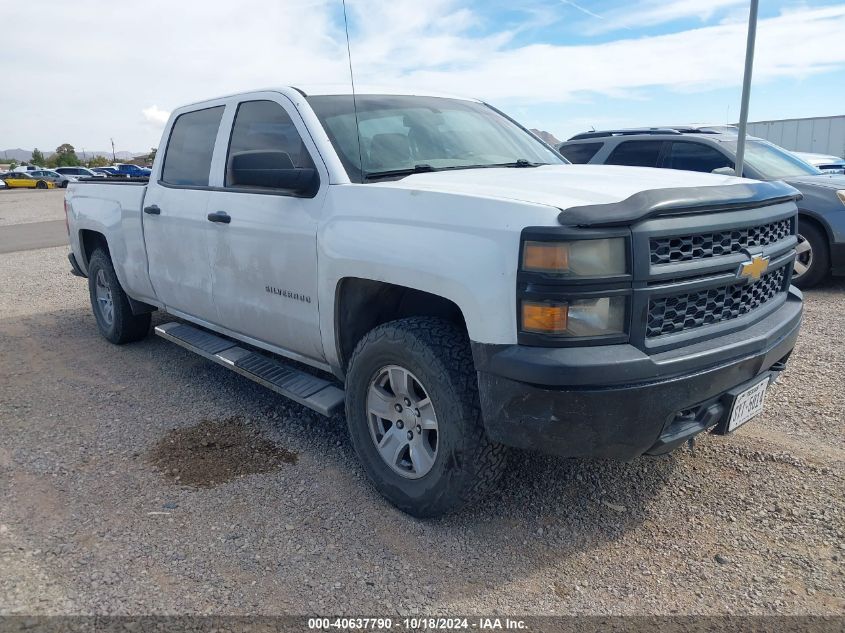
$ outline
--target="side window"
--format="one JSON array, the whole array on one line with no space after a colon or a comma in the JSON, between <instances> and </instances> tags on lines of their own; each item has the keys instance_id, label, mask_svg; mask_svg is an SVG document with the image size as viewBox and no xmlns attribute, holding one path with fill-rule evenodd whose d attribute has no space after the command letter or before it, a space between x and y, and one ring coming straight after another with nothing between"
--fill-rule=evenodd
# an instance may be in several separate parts
<instances>
[{"instance_id":1,"label":"side window","mask_svg":"<svg viewBox=\"0 0 845 633\"><path fill-rule=\"evenodd\" d=\"M283 190L295 188L301 180L313 177L314 164L291 118L279 104L272 101L252 101L240 103L235 117L226 164L225 186Z\"/></svg>"},{"instance_id":2,"label":"side window","mask_svg":"<svg viewBox=\"0 0 845 633\"><path fill-rule=\"evenodd\" d=\"M570 145L562 144L559 148L559 152L568 160L572 163L579 164L586 164L591 160L604 144L603 143L579 143Z\"/></svg>"},{"instance_id":3,"label":"side window","mask_svg":"<svg viewBox=\"0 0 845 633\"><path fill-rule=\"evenodd\" d=\"M220 106L182 114L176 119L171 132L166 151L162 176L162 181L169 184L187 186L207 186L209 182L209 175L214 146L224 107Z\"/></svg>"},{"instance_id":4,"label":"side window","mask_svg":"<svg viewBox=\"0 0 845 633\"><path fill-rule=\"evenodd\" d=\"M619 144L611 153L606 161L606 164L617 165L652 167L657 167L663 141L626 141Z\"/></svg>"},{"instance_id":5,"label":"side window","mask_svg":"<svg viewBox=\"0 0 845 633\"><path fill-rule=\"evenodd\" d=\"M701 143L676 141L672 142L664 160L664 167L673 169L703 172L711 172L715 169L725 167L733 168L735 163L716 149Z\"/></svg>"}]
</instances>

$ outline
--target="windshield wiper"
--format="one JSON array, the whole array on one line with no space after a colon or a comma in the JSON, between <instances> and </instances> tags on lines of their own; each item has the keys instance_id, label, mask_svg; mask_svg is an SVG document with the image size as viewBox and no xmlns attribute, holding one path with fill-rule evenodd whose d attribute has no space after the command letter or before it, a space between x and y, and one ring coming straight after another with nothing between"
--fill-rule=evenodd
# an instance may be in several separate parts
<instances>
[{"instance_id":1,"label":"windshield wiper","mask_svg":"<svg viewBox=\"0 0 845 633\"><path fill-rule=\"evenodd\" d=\"M436 171L431 165L423 163L415 165L413 168L409 168L371 172L366 172L363 176L365 180L372 180L393 177L400 177L410 175L416 173L422 173Z\"/></svg>"},{"instance_id":2,"label":"windshield wiper","mask_svg":"<svg viewBox=\"0 0 845 633\"><path fill-rule=\"evenodd\" d=\"M522 158L520 158L513 162L497 164L493 165L487 165L490 167L509 167L516 168L535 167L543 165L547 165L549 163L534 163Z\"/></svg>"},{"instance_id":3,"label":"windshield wiper","mask_svg":"<svg viewBox=\"0 0 845 633\"><path fill-rule=\"evenodd\" d=\"M394 177L402 177L418 173L422 173L440 171L492 168L517 168L536 167L550 164L541 162L535 163L521 158L511 162L464 165L459 165L436 168L426 163L416 165L412 168L407 168L374 172L368 172L364 174L364 180L373 180Z\"/></svg>"}]
</instances>

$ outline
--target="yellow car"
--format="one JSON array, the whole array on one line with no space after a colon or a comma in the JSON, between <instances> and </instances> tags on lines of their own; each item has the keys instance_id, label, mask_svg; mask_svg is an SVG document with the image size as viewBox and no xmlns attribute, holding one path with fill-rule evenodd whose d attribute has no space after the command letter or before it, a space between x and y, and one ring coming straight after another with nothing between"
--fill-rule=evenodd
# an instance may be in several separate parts
<instances>
[{"instance_id":1,"label":"yellow car","mask_svg":"<svg viewBox=\"0 0 845 633\"><path fill-rule=\"evenodd\" d=\"M10 172L6 174L0 175L0 179L4 180L8 188L26 188L49 189L56 188L54 183L41 178L36 178L25 172Z\"/></svg>"}]
</instances>

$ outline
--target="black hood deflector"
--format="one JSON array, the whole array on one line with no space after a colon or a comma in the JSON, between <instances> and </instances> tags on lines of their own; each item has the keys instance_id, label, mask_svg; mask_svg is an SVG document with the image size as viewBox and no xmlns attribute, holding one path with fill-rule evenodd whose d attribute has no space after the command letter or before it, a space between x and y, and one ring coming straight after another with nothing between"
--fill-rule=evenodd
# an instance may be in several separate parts
<instances>
[{"instance_id":1,"label":"black hood deflector","mask_svg":"<svg viewBox=\"0 0 845 633\"><path fill-rule=\"evenodd\" d=\"M756 208L801 199L802 195L798 190L781 181L772 181L713 186L656 189L639 192L619 202L594 205L577 206L562 210L558 217L559 224L566 226L603 226L626 225L651 217Z\"/></svg>"}]
</instances>

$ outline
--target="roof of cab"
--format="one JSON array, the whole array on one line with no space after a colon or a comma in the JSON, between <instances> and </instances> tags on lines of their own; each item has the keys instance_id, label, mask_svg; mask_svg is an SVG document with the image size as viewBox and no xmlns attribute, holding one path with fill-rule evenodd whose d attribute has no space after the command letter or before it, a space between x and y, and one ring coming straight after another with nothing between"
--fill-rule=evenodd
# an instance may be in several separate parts
<instances>
[{"instance_id":1,"label":"roof of cab","mask_svg":"<svg viewBox=\"0 0 845 633\"><path fill-rule=\"evenodd\" d=\"M282 86L268 87L228 94L200 100L190 103L181 105L178 109L191 108L211 102L234 97L264 92L277 92L291 96L293 92L297 93L302 96L352 95L352 90L348 84L300 84L296 86ZM481 100L463 96L423 90L411 90L394 87L371 85L356 86L355 95L421 96L456 99L481 103Z\"/></svg>"}]
</instances>

